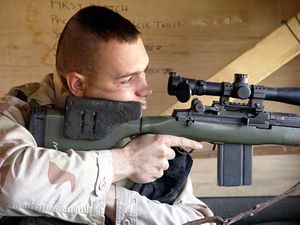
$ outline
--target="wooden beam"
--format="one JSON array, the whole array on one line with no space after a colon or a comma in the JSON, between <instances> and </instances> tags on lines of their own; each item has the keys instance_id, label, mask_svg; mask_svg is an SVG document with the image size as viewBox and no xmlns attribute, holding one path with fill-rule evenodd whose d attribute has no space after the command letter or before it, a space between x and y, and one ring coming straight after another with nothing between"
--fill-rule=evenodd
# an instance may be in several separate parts
<instances>
[{"instance_id":1,"label":"wooden beam","mask_svg":"<svg viewBox=\"0 0 300 225\"><path fill-rule=\"evenodd\" d=\"M207 81L213 82L232 81L233 73L244 73L249 75L249 83L254 84L258 83L267 77L272 73L299 54L300 52L300 12L295 16L283 24L262 40L251 49L240 56L224 68L212 76ZM190 108L191 101L185 103L177 102L161 113L161 115L170 115L174 108ZM201 100L205 105L210 105L215 97L211 96L202 96Z\"/></svg>"},{"instance_id":2,"label":"wooden beam","mask_svg":"<svg viewBox=\"0 0 300 225\"><path fill-rule=\"evenodd\" d=\"M235 187L227 188L229 187L220 187L216 185L217 181L217 165L216 158L195 158L194 160L192 169L190 174L193 182L193 188L195 196L199 197L238 196L274 196L282 193L295 184L300 180L300 154L295 155L291 154L285 155L262 155L253 157L253 178L252 185Z\"/></svg>"},{"instance_id":3,"label":"wooden beam","mask_svg":"<svg viewBox=\"0 0 300 225\"><path fill-rule=\"evenodd\" d=\"M298 146L290 146L272 145L255 145L257 146L253 146L253 154L254 156L259 155L288 155L292 154L296 155L296 154L300 155L300 147ZM216 158L217 156L217 150L213 151L214 150L205 150L203 151L190 153L193 158Z\"/></svg>"}]
</instances>

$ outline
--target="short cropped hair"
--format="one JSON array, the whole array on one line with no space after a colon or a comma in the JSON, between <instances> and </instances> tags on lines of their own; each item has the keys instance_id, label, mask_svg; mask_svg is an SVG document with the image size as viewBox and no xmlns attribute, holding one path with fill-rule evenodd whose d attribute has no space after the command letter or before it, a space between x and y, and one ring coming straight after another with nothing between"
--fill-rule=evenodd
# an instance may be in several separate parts
<instances>
[{"instance_id":1,"label":"short cropped hair","mask_svg":"<svg viewBox=\"0 0 300 225\"><path fill-rule=\"evenodd\" d=\"M108 41L113 39L122 42L132 43L136 41L140 34L134 24L119 14L105 7L97 6L89 6L78 11L67 23L63 30L58 42L56 54L56 68L59 75L63 77L70 72L77 72L87 76L91 76L97 73L98 70L97 65L97 60L99 60L97 56L101 50L99 43L102 41Z\"/></svg>"}]
</instances>

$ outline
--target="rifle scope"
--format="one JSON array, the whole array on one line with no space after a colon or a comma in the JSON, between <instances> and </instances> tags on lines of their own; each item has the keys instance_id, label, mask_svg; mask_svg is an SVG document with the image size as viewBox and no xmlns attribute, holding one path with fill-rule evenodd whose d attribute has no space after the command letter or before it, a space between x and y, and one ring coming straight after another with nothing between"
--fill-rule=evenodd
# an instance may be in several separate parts
<instances>
[{"instance_id":1,"label":"rifle scope","mask_svg":"<svg viewBox=\"0 0 300 225\"><path fill-rule=\"evenodd\" d=\"M168 94L176 96L180 102L186 102L190 99L191 95L207 95L225 97L231 97L241 99L262 99L296 105L300 105L300 87L290 87L272 88L259 85L248 85L248 74L235 74L233 83L223 82L208 82L201 80L190 79L182 77L175 72L170 72L168 83Z\"/></svg>"}]
</instances>

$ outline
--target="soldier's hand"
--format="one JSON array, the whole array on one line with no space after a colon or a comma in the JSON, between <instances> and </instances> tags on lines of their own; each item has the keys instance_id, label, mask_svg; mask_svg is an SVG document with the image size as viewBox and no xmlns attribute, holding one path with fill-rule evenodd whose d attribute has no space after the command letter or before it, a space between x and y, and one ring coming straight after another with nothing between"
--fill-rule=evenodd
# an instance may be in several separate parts
<instances>
[{"instance_id":1,"label":"soldier's hand","mask_svg":"<svg viewBox=\"0 0 300 225\"><path fill-rule=\"evenodd\" d=\"M139 136L133 139L122 149L121 149L123 157L122 161L128 165L122 165L124 170L123 172L127 173L126 177L135 182L142 183L152 182L163 175L164 170L167 170L169 166L168 160L174 159L175 155L175 151L170 147L179 147L192 149L197 150L203 149L200 143L186 138L169 135L156 135L148 134Z\"/></svg>"}]
</instances>

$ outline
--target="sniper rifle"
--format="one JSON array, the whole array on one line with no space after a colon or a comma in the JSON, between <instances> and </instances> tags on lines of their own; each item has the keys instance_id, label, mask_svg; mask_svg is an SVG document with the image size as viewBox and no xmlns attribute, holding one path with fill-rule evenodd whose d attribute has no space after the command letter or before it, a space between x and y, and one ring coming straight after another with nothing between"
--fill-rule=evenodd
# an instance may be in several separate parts
<instances>
[{"instance_id":1,"label":"sniper rifle","mask_svg":"<svg viewBox=\"0 0 300 225\"><path fill-rule=\"evenodd\" d=\"M235 74L234 83L223 82L219 83L184 78L171 71L168 83L168 93L176 96L179 101L184 102L188 101L192 95L205 95L220 96L219 101L215 101L209 106L205 105L197 98L193 99L189 109L175 109L171 116L140 116L141 108L138 102L122 102L91 98L79 98L71 95L67 100L65 111L61 111L39 106L33 108L29 129L37 141L38 146L63 150L69 149L82 150L109 149L121 142L124 138L142 134L167 134L186 137L194 140L207 142L215 144L218 150L218 186L229 186L250 185L252 181L252 145L274 144L281 145L300 146L300 115L287 113L264 111L263 100L276 101L300 106L300 87L276 88L271 88L258 85L249 85L247 74ZM230 98L249 100L245 103L230 102Z\"/></svg>"}]
</instances>

